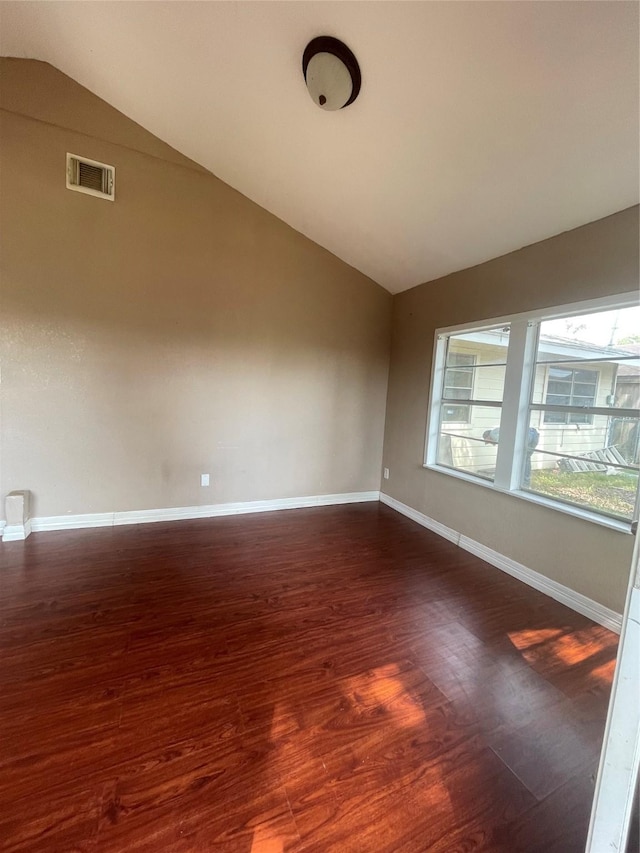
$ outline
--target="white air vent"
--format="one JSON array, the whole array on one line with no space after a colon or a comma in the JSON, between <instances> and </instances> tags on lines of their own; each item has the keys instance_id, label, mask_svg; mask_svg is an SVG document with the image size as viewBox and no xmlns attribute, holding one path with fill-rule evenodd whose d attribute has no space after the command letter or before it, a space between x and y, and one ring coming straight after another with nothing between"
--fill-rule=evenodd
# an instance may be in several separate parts
<instances>
[{"instance_id":1,"label":"white air vent","mask_svg":"<svg viewBox=\"0 0 640 853\"><path fill-rule=\"evenodd\" d=\"M67 153L67 172L66 185L68 189L88 194L96 197L113 200L115 196L115 167L100 163L90 159Z\"/></svg>"}]
</instances>

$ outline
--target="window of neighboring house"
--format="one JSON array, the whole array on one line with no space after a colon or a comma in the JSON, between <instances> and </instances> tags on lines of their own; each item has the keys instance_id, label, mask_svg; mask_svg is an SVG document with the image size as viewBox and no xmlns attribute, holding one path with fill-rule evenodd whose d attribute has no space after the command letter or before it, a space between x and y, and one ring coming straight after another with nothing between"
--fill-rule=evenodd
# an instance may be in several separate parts
<instances>
[{"instance_id":1,"label":"window of neighboring house","mask_svg":"<svg viewBox=\"0 0 640 853\"><path fill-rule=\"evenodd\" d=\"M546 403L559 406L566 405L580 407L589 407L595 405L597 390L598 372L594 370L573 369L562 366L553 366L548 368L548 380L546 398ZM572 412L572 413L553 410L544 412L544 424L593 424L593 415Z\"/></svg>"},{"instance_id":2,"label":"window of neighboring house","mask_svg":"<svg viewBox=\"0 0 640 853\"><path fill-rule=\"evenodd\" d=\"M475 355L450 351L447 355L447 363L445 373L443 392L443 422L469 423L471 407L467 404L457 404L457 400L471 399L473 387L474 368L476 359Z\"/></svg>"},{"instance_id":3,"label":"window of neighboring house","mask_svg":"<svg viewBox=\"0 0 640 853\"><path fill-rule=\"evenodd\" d=\"M640 461L640 340L640 309L636 293L616 298L606 298L536 313L520 314L487 323L437 330L425 465L455 476L466 478L583 517L619 526L637 518L637 490Z\"/></svg>"}]
</instances>

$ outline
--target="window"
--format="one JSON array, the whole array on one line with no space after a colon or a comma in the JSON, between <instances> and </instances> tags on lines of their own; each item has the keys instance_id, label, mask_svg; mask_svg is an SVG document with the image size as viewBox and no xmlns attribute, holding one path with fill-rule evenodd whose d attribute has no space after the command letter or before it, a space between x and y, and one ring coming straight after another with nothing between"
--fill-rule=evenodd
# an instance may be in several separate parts
<instances>
[{"instance_id":1,"label":"window","mask_svg":"<svg viewBox=\"0 0 640 853\"><path fill-rule=\"evenodd\" d=\"M495 466L496 451L494 446L484 442L483 433L488 430L499 428L500 423L509 335L509 327L503 324L499 327L448 336L444 342L440 416L441 437L438 447L438 463L451 468L466 471L491 480Z\"/></svg>"},{"instance_id":2,"label":"window","mask_svg":"<svg viewBox=\"0 0 640 853\"><path fill-rule=\"evenodd\" d=\"M560 366L549 367L546 400L548 404L561 406L566 405L580 407L593 406L595 402L598 376L598 372L591 370L578 370ZM588 414L563 412L554 410L545 412L544 423L565 424L591 424L593 420L592 416Z\"/></svg>"},{"instance_id":3,"label":"window","mask_svg":"<svg viewBox=\"0 0 640 853\"><path fill-rule=\"evenodd\" d=\"M472 396L475 355L449 351L447 358L443 394L443 401L465 399L470 399ZM468 423L470 419L470 406L446 402L443 408L443 421L452 422Z\"/></svg>"},{"instance_id":4,"label":"window","mask_svg":"<svg viewBox=\"0 0 640 853\"><path fill-rule=\"evenodd\" d=\"M595 520L615 519L629 523L637 517L636 499L640 456L640 309L635 293L617 300L605 299L533 314L516 315L485 325L476 324L437 331L425 465L429 467Z\"/></svg>"}]
</instances>

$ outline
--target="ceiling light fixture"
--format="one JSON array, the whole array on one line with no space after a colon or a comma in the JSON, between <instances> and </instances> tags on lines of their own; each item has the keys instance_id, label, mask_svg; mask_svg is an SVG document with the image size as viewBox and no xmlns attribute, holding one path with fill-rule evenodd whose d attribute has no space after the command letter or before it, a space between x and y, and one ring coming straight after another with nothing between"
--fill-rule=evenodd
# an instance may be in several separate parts
<instances>
[{"instance_id":1,"label":"ceiling light fixture","mask_svg":"<svg viewBox=\"0 0 640 853\"><path fill-rule=\"evenodd\" d=\"M333 111L341 109L354 102L359 93L361 85L361 75L358 63L353 53L344 43L330 36L320 36L313 39L304 50L302 63L303 73L309 93L313 101L324 110Z\"/></svg>"}]
</instances>

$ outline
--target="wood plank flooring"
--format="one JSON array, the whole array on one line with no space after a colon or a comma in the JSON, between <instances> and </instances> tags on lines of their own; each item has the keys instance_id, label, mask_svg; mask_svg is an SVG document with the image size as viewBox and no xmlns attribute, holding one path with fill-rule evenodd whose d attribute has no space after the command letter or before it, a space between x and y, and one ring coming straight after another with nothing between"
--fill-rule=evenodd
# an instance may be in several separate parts
<instances>
[{"instance_id":1,"label":"wood plank flooring","mask_svg":"<svg viewBox=\"0 0 640 853\"><path fill-rule=\"evenodd\" d=\"M26 541L1 545L0 698L0 848L4 851L116 851L165 853L424 853L581 853L584 845L618 637L377 503L187 522L34 534Z\"/></svg>"}]
</instances>

